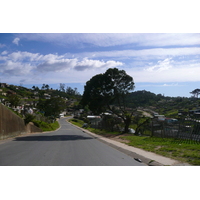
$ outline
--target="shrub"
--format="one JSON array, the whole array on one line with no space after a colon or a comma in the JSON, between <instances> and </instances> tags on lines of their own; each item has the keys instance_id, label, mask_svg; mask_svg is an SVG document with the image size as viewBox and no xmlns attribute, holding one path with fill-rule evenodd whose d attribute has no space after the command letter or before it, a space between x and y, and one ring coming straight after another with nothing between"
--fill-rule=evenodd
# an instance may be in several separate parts
<instances>
[{"instance_id":1,"label":"shrub","mask_svg":"<svg viewBox=\"0 0 200 200\"><path fill-rule=\"evenodd\" d=\"M26 115L24 120L25 124L29 124L28 123L33 121L35 118L36 117L30 114L28 114Z\"/></svg>"},{"instance_id":2,"label":"shrub","mask_svg":"<svg viewBox=\"0 0 200 200\"><path fill-rule=\"evenodd\" d=\"M59 124L56 120L54 123L50 123L50 124L43 121L35 120L33 120L34 125L38 127L44 131L52 131L57 129L58 127L59 129Z\"/></svg>"}]
</instances>

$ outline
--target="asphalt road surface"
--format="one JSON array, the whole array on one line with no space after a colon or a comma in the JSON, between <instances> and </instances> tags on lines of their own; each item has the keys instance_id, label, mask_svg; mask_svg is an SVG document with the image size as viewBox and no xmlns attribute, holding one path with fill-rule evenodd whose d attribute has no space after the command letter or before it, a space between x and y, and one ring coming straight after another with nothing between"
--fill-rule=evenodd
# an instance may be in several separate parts
<instances>
[{"instance_id":1,"label":"asphalt road surface","mask_svg":"<svg viewBox=\"0 0 200 200\"><path fill-rule=\"evenodd\" d=\"M68 123L65 118L59 120L61 127L58 131L43 133L36 133L22 136L14 138L10 140L0 141L0 166L143 166L144 164L139 162L135 160L129 156L121 152L98 140L77 128Z\"/></svg>"}]
</instances>

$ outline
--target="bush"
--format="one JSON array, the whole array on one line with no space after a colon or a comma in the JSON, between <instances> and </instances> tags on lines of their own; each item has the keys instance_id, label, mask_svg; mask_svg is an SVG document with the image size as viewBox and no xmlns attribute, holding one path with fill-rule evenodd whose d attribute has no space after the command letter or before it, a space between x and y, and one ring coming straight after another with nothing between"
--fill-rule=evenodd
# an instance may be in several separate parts
<instances>
[{"instance_id":1,"label":"bush","mask_svg":"<svg viewBox=\"0 0 200 200\"><path fill-rule=\"evenodd\" d=\"M79 121L77 119L73 119L70 121L77 122Z\"/></svg>"},{"instance_id":2,"label":"bush","mask_svg":"<svg viewBox=\"0 0 200 200\"><path fill-rule=\"evenodd\" d=\"M44 131L52 131L57 129L58 127L59 129L59 124L56 120L54 123L50 123L50 124L43 121L35 120L33 120L34 125L38 127Z\"/></svg>"},{"instance_id":3,"label":"bush","mask_svg":"<svg viewBox=\"0 0 200 200\"><path fill-rule=\"evenodd\" d=\"M30 114L28 114L26 115L24 120L25 124L29 124L28 123L33 121L35 118L36 117Z\"/></svg>"}]
</instances>

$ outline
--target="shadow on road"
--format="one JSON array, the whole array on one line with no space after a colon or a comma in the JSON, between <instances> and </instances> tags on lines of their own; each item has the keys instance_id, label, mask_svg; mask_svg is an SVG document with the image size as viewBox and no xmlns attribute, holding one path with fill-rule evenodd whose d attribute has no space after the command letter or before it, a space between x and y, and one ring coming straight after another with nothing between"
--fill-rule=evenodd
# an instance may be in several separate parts
<instances>
[{"instance_id":1,"label":"shadow on road","mask_svg":"<svg viewBox=\"0 0 200 200\"><path fill-rule=\"evenodd\" d=\"M60 141L75 140L79 140L94 139L91 137L86 137L78 135L54 135L52 136L33 136L21 137L15 138L14 142L15 141Z\"/></svg>"}]
</instances>

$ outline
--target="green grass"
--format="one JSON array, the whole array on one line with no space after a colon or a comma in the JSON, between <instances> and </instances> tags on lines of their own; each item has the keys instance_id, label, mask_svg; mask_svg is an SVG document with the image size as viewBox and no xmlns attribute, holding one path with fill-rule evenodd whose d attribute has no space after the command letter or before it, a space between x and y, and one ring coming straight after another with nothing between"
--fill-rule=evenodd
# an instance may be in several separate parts
<instances>
[{"instance_id":1,"label":"green grass","mask_svg":"<svg viewBox=\"0 0 200 200\"><path fill-rule=\"evenodd\" d=\"M74 119L75 118L71 119L68 121L75 125L81 127L83 126L84 122L82 120Z\"/></svg>"},{"instance_id":2,"label":"green grass","mask_svg":"<svg viewBox=\"0 0 200 200\"><path fill-rule=\"evenodd\" d=\"M108 136L114 136L119 135L119 132L114 132L108 131L103 129L103 130L92 128L87 128L88 130L99 135Z\"/></svg>"},{"instance_id":3,"label":"green grass","mask_svg":"<svg viewBox=\"0 0 200 200\"><path fill-rule=\"evenodd\" d=\"M118 132L111 132L106 130L102 130L88 127L87 130L88 130L94 133L105 136L111 136L114 135L112 136L117 135L120 133ZM83 126L84 122L82 120L74 119L70 119L69 121L75 125L81 127Z\"/></svg>"},{"instance_id":4,"label":"green grass","mask_svg":"<svg viewBox=\"0 0 200 200\"><path fill-rule=\"evenodd\" d=\"M41 121L33 120L33 123L43 131L45 132L46 131L53 131L59 128L60 126L58 122L59 121L56 121L53 123L48 124L48 123Z\"/></svg>"},{"instance_id":5,"label":"green grass","mask_svg":"<svg viewBox=\"0 0 200 200\"><path fill-rule=\"evenodd\" d=\"M174 159L178 160L182 162L186 162L193 165L200 165L200 144L195 142L190 141L184 141L168 138L145 137L138 136L122 136L122 138L127 140L130 141L126 144L136 147L149 151Z\"/></svg>"}]
</instances>

